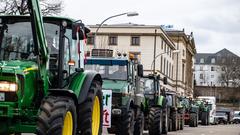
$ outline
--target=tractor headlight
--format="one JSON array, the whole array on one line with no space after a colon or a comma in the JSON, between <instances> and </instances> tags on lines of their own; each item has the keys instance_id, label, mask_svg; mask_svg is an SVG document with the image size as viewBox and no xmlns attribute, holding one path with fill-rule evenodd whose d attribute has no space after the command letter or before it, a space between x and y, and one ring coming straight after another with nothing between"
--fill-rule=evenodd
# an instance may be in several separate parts
<instances>
[{"instance_id":1,"label":"tractor headlight","mask_svg":"<svg viewBox=\"0 0 240 135\"><path fill-rule=\"evenodd\" d=\"M3 92L16 92L18 89L18 85L15 83L3 81L0 81L0 91Z\"/></svg>"}]
</instances>

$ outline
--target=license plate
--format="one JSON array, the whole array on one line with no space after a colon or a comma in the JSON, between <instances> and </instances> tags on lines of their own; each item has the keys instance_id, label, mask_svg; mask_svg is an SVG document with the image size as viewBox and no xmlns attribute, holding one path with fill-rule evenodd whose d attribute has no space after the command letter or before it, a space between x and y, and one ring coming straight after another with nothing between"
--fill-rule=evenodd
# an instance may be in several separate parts
<instances>
[{"instance_id":1,"label":"license plate","mask_svg":"<svg viewBox=\"0 0 240 135\"><path fill-rule=\"evenodd\" d=\"M0 93L0 101L5 101L5 93Z\"/></svg>"}]
</instances>

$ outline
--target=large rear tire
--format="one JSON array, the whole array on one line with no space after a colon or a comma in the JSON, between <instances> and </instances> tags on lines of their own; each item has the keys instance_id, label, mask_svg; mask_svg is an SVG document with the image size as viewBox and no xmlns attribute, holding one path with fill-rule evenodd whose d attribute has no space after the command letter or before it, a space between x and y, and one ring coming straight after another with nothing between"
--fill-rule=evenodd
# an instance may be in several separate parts
<instances>
[{"instance_id":1,"label":"large rear tire","mask_svg":"<svg viewBox=\"0 0 240 135\"><path fill-rule=\"evenodd\" d=\"M130 110L128 111L126 110L122 112L124 114L121 117L121 122L120 120L119 125L118 132L115 134L120 135L132 135L134 131L134 112L130 107Z\"/></svg>"},{"instance_id":2,"label":"large rear tire","mask_svg":"<svg viewBox=\"0 0 240 135\"><path fill-rule=\"evenodd\" d=\"M184 114L180 114L180 130L183 130L185 122L184 121Z\"/></svg>"},{"instance_id":3,"label":"large rear tire","mask_svg":"<svg viewBox=\"0 0 240 135\"><path fill-rule=\"evenodd\" d=\"M192 127L196 127L197 125L197 120L196 122L197 118L197 114L195 113L190 113L189 126Z\"/></svg>"},{"instance_id":4,"label":"large rear tire","mask_svg":"<svg viewBox=\"0 0 240 135\"><path fill-rule=\"evenodd\" d=\"M48 96L43 100L40 108L40 112L38 117L36 133L38 135L72 135L76 134L76 121L77 123L76 109L75 105L72 99L68 97L58 96L60 97L54 96Z\"/></svg>"},{"instance_id":5,"label":"large rear tire","mask_svg":"<svg viewBox=\"0 0 240 135\"><path fill-rule=\"evenodd\" d=\"M178 122L177 113L175 110L172 114L172 131L177 131L178 126Z\"/></svg>"},{"instance_id":6,"label":"large rear tire","mask_svg":"<svg viewBox=\"0 0 240 135\"><path fill-rule=\"evenodd\" d=\"M201 119L201 124L204 125L208 125L208 112L202 112Z\"/></svg>"},{"instance_id":7,"label":"large rear tire","mask_svg":"<svg viewBox=\"0 0 240 135\"><path fill-rule=\"evenodd\" d=\"M78 116L79 116L78 133L81 135L101 135L102 133L102 125L103 117L102 112L103 114L102 98L102 94L100 82L96 81L93 81L89 90L87 96L86 100L81 104L79 105Z\"/></svg>"},{"instance_id":8,"label":"large rear tire","mask_svg":"<svg viewBox=\"0 0 240 135\"><path fill-rule=\"evenodd\" d=\"M162 134L166 134L165 135L168 133L168 127L169 129L168 125L169 127L168 116L168 110L166 107L163 111L163 119L162 130Z\"/></svg>"},{"instance_id":9,"label":"large rear tire","mask_svg":"<svg viewBox=\"0 0 240 135\"><path fill-rule=\"evenodd\" d=\"M136 121L134 127L134 135L142 135L143 134L144 126L144 116L143 112L139 112L141 113L137 116Z\"/></svg>"},{"instance_id":10,"label":"large rear tire","mask_svg":"<svg viewBox=\"0 0 240 135\"><path fill-rule=\"evenodd\" d=\"M158 135L162 133L162 111L161 109L157 107L152 107L154 108L150 108L149 115L149 128L148 126L149 135Z\"/></svg>"}]
</instances>

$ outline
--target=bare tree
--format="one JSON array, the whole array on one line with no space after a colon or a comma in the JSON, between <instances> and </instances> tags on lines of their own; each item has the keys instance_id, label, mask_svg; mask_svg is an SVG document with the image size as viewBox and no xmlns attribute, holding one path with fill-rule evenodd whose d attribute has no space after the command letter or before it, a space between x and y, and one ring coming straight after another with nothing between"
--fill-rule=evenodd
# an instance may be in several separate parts
<instances>
[{"instance_id":1,"label":"bare tree","mask_svg":"<svg viewBox=\"0 0 240 135\"><path fill-rule=\"evenodd\" d=\"M221 75L219 77L219 81L225 85L225 86L229 87L231 84L231 87L240 87L240 58L236 56L227 56L225 57L221 57L221 59L219 59L219 64L220 64L222 69L221 70Z\"/></svg>"},{"instance_id":2,"label":"bare tree","mask_svg":"<svg viewBox=\"0 0 240 135\"><path fill-rule=\"evenodd\" d=\"M29 14L29 13L26 1L28 0L1 0L0 3L0 14L17 15L24 15ZM40 0L40 5L42 10L42 14L45 15L55 15L60 14L63 9L62 2L63 4L62 0L59 0L56 2L49 0Z\"/></svg>"}]
</instances>

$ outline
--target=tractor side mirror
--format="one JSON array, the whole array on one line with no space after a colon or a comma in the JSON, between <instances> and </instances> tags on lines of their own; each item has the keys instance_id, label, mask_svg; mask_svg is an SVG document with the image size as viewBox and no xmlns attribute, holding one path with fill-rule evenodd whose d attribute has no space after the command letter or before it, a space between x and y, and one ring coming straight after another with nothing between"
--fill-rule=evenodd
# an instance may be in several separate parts
<instances>
[{"instance_id":1,"label":"tractor side mirror","mask_svg":"<svg viewBox=\"0 0 240 135\"><path fill-rule=\"evenodd\" d=\"M85 26L83 23L73 23L72 26L72 39L76 40L77 38L77 32L78 34L79 40L82 40L87 38L87 35L90 31L90 29L86 27Z\"/></svg>"},{"instance_id":2,"label":"tractor side mirror","mask_svg":"<svg viewBox=\"0 0 240 135\"><path fill-rule=\"evenodd\" d=\"M143 65L142 64L138 64L137 67L138 73L137 71L138 76L143 77Z\"/></svg>"},{"instance_id":3,"label":"tractor side mirror","mask_svg":"<svg viewBox=\"0 0 240 135\"><path fill-rule=\"evenodd\" d=\"M164 77L163 80L164 85L167 85L167 77Z\"/></svg>"}]
</instances>

